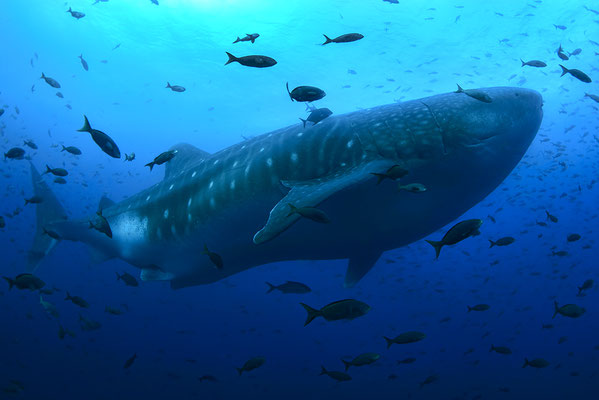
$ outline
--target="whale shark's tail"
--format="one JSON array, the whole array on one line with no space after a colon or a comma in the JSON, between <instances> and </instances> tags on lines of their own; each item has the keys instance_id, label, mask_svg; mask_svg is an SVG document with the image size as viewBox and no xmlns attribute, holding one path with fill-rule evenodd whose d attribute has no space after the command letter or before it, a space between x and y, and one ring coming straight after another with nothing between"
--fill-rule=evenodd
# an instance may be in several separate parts
<instances>
[{"instance_id":1,"label":"whale shark's tail","mask_svg":"<svg viewBox=\"0 0 599 400\"><path fill-rule=\"evenodd\" d=\"M28 255L27 269L31 272L35 270L42 260L56 245L60 241L60 237L51 229L47 229L51 223L65 221L67 217L64 209L54 194L45 182L33 164L31 162L31 172L34 194L42 199L40 203L36 205L36 229L33 243Z\"/></svg>"}]
</instances>

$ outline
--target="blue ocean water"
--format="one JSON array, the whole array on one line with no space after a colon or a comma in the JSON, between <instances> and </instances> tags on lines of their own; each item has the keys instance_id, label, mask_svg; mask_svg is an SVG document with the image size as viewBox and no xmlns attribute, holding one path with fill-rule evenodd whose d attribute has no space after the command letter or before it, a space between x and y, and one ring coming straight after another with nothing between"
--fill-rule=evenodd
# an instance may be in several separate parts
<instances>
[{"instance_id":1,"label":"blue ocean water","mask_svg":"<svg viewBox=\"0 0 599 400\"><path fill-rule=\"evenodd\" d=\"M55 305L60 317L51 317L40 304L39 292L0 286L1 323L0 398L100 399L125 398L395 399L531 399L596 398L599 388L597 286L578 292L585 279L597 279L597 209L598 103L590 95L599 93L596 83L585 83L568 74L561 77L560 63L596 78L599 47L599 6L579 1L480 2L475 0L411 2L358 1L158 0L69 1L0 1L2 60L0 64L1 152L20 146L40 172L48 165L68 169L67 184L59 185L44 177L72 219L92 216L102 195L120 201L162 180L164 166L149 170L143 165L176 143L190 143L211 153L264 133L294 124L307 115L304 104L290 101L285 86L314 85L326 91L326 97L313 104L331 109L334 115L454 91L457 83L466 88L512 86L538 90L544 97L544 117L540 130L520 163L495 191L456 220L426 238L438 241L457 221L482 218L481 234L444 248L438 260L424 239L386 253L354 288L342 288L347 260L278 262L250 269L210 284L172 291L168 282L140 282L140 287L128 287L114 275L127 272L138 278L139 269L117 259L94 264L84 243L62 241L33 272L51 288L61 289L42 297ZM27 259L36 226L35 206L22 203L34 194L28 160L0 161L4 194L0 211L7 224L1 230L2 276L13 277L27 271ZM304 328L306 313L299 302L318 308L347 297L369 303L371 311L355 320L330 322L319 318ZM131 163L109 157L80 129L85 113L94 127L110 134L124 153L137 155ZM370 351L381 355L372 365L348 368L351 381L339 382L321 374L321 365L332 371L344 371L344 361ZM278 60L273 68L248 68L235 63L225 66L227 51L237 56L260 53ZM279 284L289 280L305 283L313 290L307 294L267 293L266 281ZM426 334L420 342L387 347L383 336L393 337L409 330ZM554 314L554 302L582 306L587 311L578 319ZM365 36L356 42L321 45L325 38L357 31ZM236 369L255 356L265 357L265 364L239 376ZM86 310L64 300L66 292L83 297L90 305ZM96 331L81 330L80 316L102 324ZM489 241L508 236L516 239L511 245L489 248ZM526 358L547 360L546 368L522 367ZM520 59L545 61L545 68L522 67ZM232 41L254 31L261 35L254 43ZM61 152L61 145L79 147L81 156ZM509 347L511 354L490 353L491 345ZM39 78L43 74L61 83L57 90ZM183 94L166 89L166 82L187 88ZM475 304L488 304L489 310L467 312ZM122 309L122 316L105 313L106 306ZM79 19L66 12L69 7L86 15ZM569 60L561 60L556 53L561 44ZM59 338L60 325L75 334ZM38 150L23 145L23 140L34 140ZM567 236L577 232L581 239L569 243ZM135 353L136 359L128 369L123 366ZM557 223L547 219L546 211L559 218ZM87 61L90 70L84 70L79 55ZM397 363L414 357L414 363Z\"/></svg>"}]
</instances>

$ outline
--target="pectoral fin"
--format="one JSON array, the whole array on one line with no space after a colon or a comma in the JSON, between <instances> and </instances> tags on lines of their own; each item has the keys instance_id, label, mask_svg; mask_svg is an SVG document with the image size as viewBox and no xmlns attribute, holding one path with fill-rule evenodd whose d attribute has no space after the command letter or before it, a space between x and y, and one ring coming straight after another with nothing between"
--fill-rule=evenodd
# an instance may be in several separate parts
<instances>
[{"instance_id":1,"label":"pectoral fin","mask_svg":"<svg viewBox=\"0 0 599 400\"><path fill-rule=\"evenodd\" d=\"M365 250L353 256L349 260L344 283L344 288L350 288L360 281L376 263L383 252L376 250Z\"/></svg>"},{"instance_id":2,"label":"pectoral fin","mask_svg":"<svg viewBox=\"0 0 599 400\"><path fill-rule=\"evenodd\" d=\"M290 215L290 209L289 204L293 204L296 208L309 207L314 207L334 194L344 189L353 185L372 178L371 172L379 171L389 166L389 161L380 160L368 163L336 175L311 181L299 182L282 181L282 184L291 189L283 199L279 201L271 211L266 225L259 231L254 236L253 240L255 244L260 244L272 239L280 234L288 228L301 217L296 212Z\"/></svg>"}]
</instances>

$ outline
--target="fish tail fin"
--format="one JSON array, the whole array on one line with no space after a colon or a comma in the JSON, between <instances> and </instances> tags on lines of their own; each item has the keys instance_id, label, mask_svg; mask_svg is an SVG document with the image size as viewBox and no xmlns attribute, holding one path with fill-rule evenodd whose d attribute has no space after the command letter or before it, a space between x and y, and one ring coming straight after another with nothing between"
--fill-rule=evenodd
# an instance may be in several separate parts
<instances>
[{"instance_id":1,"label":"fish tail fin","mask_svg":"<svg viewBox=\"0 0 599 400\"><path fill-rule=\"evenodd\" d=\"M324 375L326 375L328 372L325 367L321 365L321 371L319 375L319 376Z\"/></svg>"},{"instance_id":2,"label":"fish tail fin","mask_svg":"<svg viewBox=\"0 0 599 400\"><path fill-rule=\"evenodd\" d=\"M288 217L296 213L297 211L298 213L298 208L293 205L294 204L288 203L289 207L290 207L290 211L288 215L286 216Z\"/></svg>"},{"instance_id":3,"label":"fish tail fin","mask_svg":"<svg viewBox=\"0 0 599 400\"><path fill-rule=\"evenodd\" d=\"M68 291L66 292L66 296L64 300L71 300L72 298L72 297Z\"/></svg>"},{"instance_id":4,"label":"fish tail fin","mask_svg":"<svg viewBox=\"0 0 599 400\"><path fill-rule=\"evenodd\" d=\"M238 372L239 376L241 376L244 370L243 368L236 368L237 372Z\"/></svg>"},{"instance_id":5,"label":"fish tail fin","mask_svg":"<svg viewBox=\"0 0 599 400\"><path fill-rule=\"evenodd\" d=\"M526 61L525 63L521 58L520 60L522 64L521 67L524 67L526 65Z\"/></svg>"},{"instance_id":6,"label":"fish tail fin","mask_svg":"<svg viewBox=\"0 0 599 400\"><path fill-rule=\"evenodd\" d=\"M9 290L12 289L15 284L15 280L12 279L7 277L3 277L3 279L5 279L9 285Z\"/></svg>"},{"instance_id":7,"label":"fish tail fin","mask_svg":"<svg viewBox=\"0 0 599 400\"><path fill-rule=\"evenodd\" d=\"M203 254L209 254L209 250L206 244L204 244L204 249L202 253Z\"/></svg>"},{"instance_id":8,"label":"fish tail fin","mask_svg":"<svg viewBox=\"0 0 599 400\"><path fill-rule=\"evenodd\" d=\"M298 118L302 121L303 125L303 128L305 128L307 120L300 118Z\"/></svg>"},{"instance_id":9,"label":"fish tail fin","mask_svg":"<svg viewBox=\"0 0 599 400\"><path fill-rule=\"evenodd\" d=\"M153 161L145 165L146 166L150 168L150 172L151 171L153 170L153 166L156 164Z\"/></svg>"},{"instance_id":10,"label":"fish tail fin","mask_svg":"<svg viewBox=\"0 0 599 400\"><path fill-rule=\"evenodd\" d=\"M66 148L63 144L62 146L61 144L62 148L61 152L66 150Z\"/></svg>"},{"instance_id":11,"label":"fish tail fin","mask_svg":"<svg viewBox=\"0 0 599 400\"><path fill-rule=\"evenodd\" d=\"M351 362L350 361L340 360L344 363L345 367L345 371L349 371L348 370L351 365Z\"/></svg>"},{"instance_id":12,"label":"fish tail fin","mask_svg":"<svg viewBox=\"0 0 599 400\"><path fill-rule=\"evenodd\" d=\"M524 363L522 367L523 368L524 368L529 365L529 362L527 358L525 358Z\"/></svg>"},{"instance_id":13,"label":"fish tail fin","mask_svg":"<svg viewBox=\"0 0 599 400\"><path fill-rule=\"evenodd\" d=\"M382 337L386 340L387 345L387 349L389 349L393 343L393 339L389 338L385 336Z\"/></svg>"},{"instance_id":14,"label":"fish tail fin","mask_svg":"<svg viewBox=\"0 0 599 400\"><path fill-rule=\"evenodd\" d=\"M171 87L170 82L167 81L166 89L167 88L171 88L172 86Z\"/></svg>"},{"instance_id":15,"label":"fish tail fin","mask_svg":"<svg viewBox=\"0 0 599 400\"><path fill-rule=\"evenodd\" d=\"M67 9L67 12L71 12L72 10L72 9L70 6L68 11Z\"/></svg>"},{"instance_id":16,"label":"fish tail fin","mask_svg":"<svg viewBox=\"0 0 599 400\"><path fill-rule=\"evenodd\" d=\"M241 41L240 37L238 36L234 42L233 43L233 44L237 43Z\"/></svg>"},{"instance_id":17,"label":"fish tail fin","mask_svg":"<svg viewBox=\"0 0 599 400\"><path fill-rule=\"evenodd\" d=\"M123 277L117 273L119 272L115 272L117 277L117 281L121 279Z\"/></svg>"},{"instance_id":18,"label":"fish tail fin","mask_svg":"<svg viewBox=\"0 0 599 400\"><path fill-rule=\"evenodd\" d=\"M268 291L265 293L270 293L276 289L276 286L268 282L265 282L269 287Z\"/></svg>"},{"instance_id":19,"label":"fish tail fin","mask_svg":"<svg viewBox=\"0 0 599 400\"><path fill-rule=\"evenodd\" d=\"M561 67L562 71L561 77L562 76L563 76L569 72L569 70L567 68L560 64L559 66Z\"/></svg>"},{"instance_id":20,"label":"fish tail fin","mask_svg":"<svg viewBox=\"0 0 599 400\"><path fill-rule=\"evenodd\" d=\"M329 43L333 42L327 35L323 34L323 36L324 36L326 40L325 41L322 45L325 45Z\"/></svg>"},{"instance_id":21,"label":"fish tail fin","mask_svg":"<svg viewBox=\"0 0 599 400\"><path fill-rule=\"evenodd\" d=\"M289 89L289 86L287 81L286 84L286 88L288 92L289 96L291 100L291 101L295 101L294 100Z\"/></svg>"},{"instance_id":22,"label":"fish tail fin","mask_svg":"<svg viewBox=\"0 0 599 400\"><path fill-rule=\"evenodd\" d=\"M430 244L435 250L436 254L436 257L434 258L438 259L440 254L441 249L443 246L444 245L442 241L436 241L426 240L426 242Z\"/></svg>"},{"instance_id":23,"label":"fish tail fin","mask_svg":"<svg viewBox=\"0 0 599 400\"><path fill-rule=\"evenodd\" d=\"M40 79L44 79L45 77L44 73L42 71L42 74L40 78Z\"/></svg>"},{"instance_id":24,"label":"fish tail fin","mask_svg":"<svg viewBox=\"0 0 599 400\"><path fill-rule=\"evenodd\" d=\"M494 345L491 345L491 347L489 351L490 352L491 352L495 349Z\"/></svg>"},{"instance_id":25,"label":"fish tail fin","mask_svg":"<svg viewBox=\"0 0 599 400\"><path fill-rule=\"evenodd\" d=\"M458 84L457 85L458 89L457 90L455 93L464 93L464 91L462 87Z\"/></svg>"},{"instance_id":26,"label":"fish tail fin","mask_svg":"<svg viewBox=\"0 0 599 400\"><path fill-rule=\"evenodd\" d=\"M229 58L227 62L226 61L225 65L231 64L230 63L238 61L238 58L231 54L232 53L227 52L226 53Z\"/></svg>"},{"instance_id":27,"label":"fish tail fin","mask_svg":"<svg viewBox=\"0 0 599 400\"><path fill-rule=\"evenodd\" d=\"M46 173L50 173L52 172L52 168L50 168L47 164L46 166L46 170L43 174L42 172L42 175L48 174Z\"/></svg>"},{"instance_id":28,"label":"fish tail fin","mask_svg":"<svg viewBox=\"0 0 599 400\"><path fill-rule=\"evenodd\" d=\"M377 183L375 184L379 185L386 177L386 174L380 173L370 173L373 175L377 177Z\"/></svg>"},{"instance_id":29,"label":"fish tail fin","mask_svg":"<svg viewBox=\"0 0 599 400\"><path fill-rule=\"evenodd\" d=\"M489 239L488 242L489 240L490 244L489 248L491 248L495 246L496 244L497 243Z\"/></svg>"},{"instance_id":30,"label":"fish tail fin","mask_svg":"<svg viewBox=\"0 0 599 400\"><path fill-rule=\"evenodd\" d=\"M303 303L300 303L307 313L307 317L304 326L306 326L316 318L322 315L321 311L313 308Z\"/></svg>"},{"instance_id":31,"label":"fish tail fin","mask_svg":"<svg viewBox=\"0 0 599 400\"><path fill-rule=\"evenodd\" d=\"M53 238L46 234L46 227L55 222L64 222L67 218L66 212L54 194L46 183L42 179L36 168L31 163L31 173L33 186L35 195L44 199L44 200L36 205L36 218L37 224L33 243L28 256L28 270L33 272L46 255L58 244L59 240Z\"/></svg>"},{"instance_id":32,"label":"fish tail fin","mask_svg":"<svg viewBox=\"0 0 599 400\"><path fill-rule=\"evenodd\" d=\"M469 312L473 311L472 310L472 307L468 306L467 305L468 311Z\"/></svg>"},{"instance_id":33,"label":"fish tail fin","mask_svg":"<svg viewBox=\"0 0 599 400\"><path fill-rule=\"evenodd\" d=\"M578 295L580 295L583 289L582 287L578 287Z\"/></svg>"},{"instance_id":34,"label":"fish tail fin","mask_svg":"<svg viewBox=\"0 0 599 400\"><path fill-rule=\"evenodd\" d=\"M556 301L554 301L554 313L552 317L553 318L555 318L559 311L558 302Z\"/></svg>"},{"instance_id":35,"label":"fish tail fin","mask_svg":"<svg viewBox=\"0 0 599 400\"><path fill-rule=\"evenodd\" d=\"M92 130L91 126L87 117L84 114L84 124L82 128L77 131L81 132L91 132Z\"/></svg>"}]
</instances>

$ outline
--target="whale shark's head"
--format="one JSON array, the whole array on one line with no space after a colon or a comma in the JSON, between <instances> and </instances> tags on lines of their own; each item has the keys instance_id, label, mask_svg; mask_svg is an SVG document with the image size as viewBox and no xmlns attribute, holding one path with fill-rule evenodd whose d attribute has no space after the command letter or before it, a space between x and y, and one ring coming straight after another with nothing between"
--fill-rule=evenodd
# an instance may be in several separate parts
<instances>
[{"instance_id":1,"label":"whale shark's head","mask_svg":"<svg viewBox=\"0 0 599 400\"><path fill-rule=\"evenodd\" d=\"M489 104L464 93L459 93L444 95L449 98L454 97L452 104L446 104L442 101L431 106L437 118L444 118L440 123L443 133L447 151L464 151L476 154L480 153L488 156L499 155L503 158L512 155L520 159L536 135L543 116L542 106L543 102L541 95L537 92L532 90L519 88L488 88L475 91L472 96L477 96L481 93L488 96L492 100Z\"/></svg>"}]
</instances>

